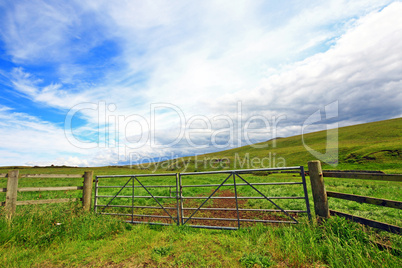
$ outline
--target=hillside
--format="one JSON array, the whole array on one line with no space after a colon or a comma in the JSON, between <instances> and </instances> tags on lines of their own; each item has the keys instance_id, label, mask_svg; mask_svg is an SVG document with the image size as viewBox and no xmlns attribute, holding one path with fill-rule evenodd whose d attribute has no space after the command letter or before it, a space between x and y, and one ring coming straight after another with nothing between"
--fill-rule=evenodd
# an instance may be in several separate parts
<instances>
[{"instance_id":1,"label":"hillside","mask_svg":"<svg viewBox=\"0 0 402 268\"><path fill-rule=\"evenodd\" d=\"M289 225L261 225L232 232L191 228L184 226L131 225L113 216L103 216L93 213L83 213L80 202L27 206L18 206L11 225L4 215L4 207L0 207L0 261L4 267L170 267L322 267L401 267L402 260L399 253L402 245L401 236L376 230L333 216L319 225L314 221L308 223L300 218L301 224ZM188 171L214 169L209 166L203 166L203 159L208 159L204 163L212 163L220 169L235 167L236 161L262 159L270 154L285 159L287 166L306 165L309 160L315 159L304 147L300 136L277 139L275 148L270 140L259 145L270 145L260 149L248 146L215 153L197 156L197 167L194 157L187 157L150 165L136 166L114 166L90 168L56 167L0 167L0 173L5 173L12 169L19 169L20 173L79 174L92 169L96 175L183 171L186 164ZM387 173L401 173L401 138L402 118L339 128L339 166L323 165L328 169L354 169L381 170ZM325 178L326 190L401 201L399 182L386 182ZM400 212L396 209L331 199L330 208L339 211L379 221L401 226ZM24 178L19 181L18 187L82 186L82 179L52 179ZM18 192L18 200L57 199L61 197L79 198L83 195L81 191ZM326 131L306 134L305 140L309 146L316 150L323 150L326 142ZM293 174L272 174L272 176L254 176L257 181L272 182L301 180ZM271 188L264 189L279 196L293 196L294 188L277 185ZM115 178L109 181L102 181L102 186L123 185L127 178ZM264 204L251 200L246 207L266 208ZM198 182L213 181L210 176L197 176ZM283 204L292 209L299 204L292 200ZM7 178L0 178L0 188L7 188ZM380 249L376 242L395 249L395 251ZM313 204L310 183L307 184L311 206ZM154 178L148 178L153 186L161 182ZM194 187L194 194L202 193L202 187ZM114 195L119 189L105 188ZM138 204L144 205L144 199L136 198ZM0 201L5 201L6 195L3 191ZM142 196L137 187L136 194Z\"/></svg>"},{"instance_id":2,"label":"hillside","mask_svg":"<svg viewBox=\"0 0 402 268\"><path fill-rule=\"evenodd\" d=\"M194 171L255 168L266 167L296 166L303 165L307 167L307 161L318 159L304 147L301 135L284 138L280 138L256 144L261 148L251 145L223 151L201 155L180 158L158 163L149 163L137 166L114 166L91 168L97 174L123 174L133 173L133 168L137 174L152 171L161 172ZM323 169L356 170L378 170L388 173L402 173L402 118L392 119L338 128L338 165L323 164ZM312 149L321 153L325 153L327 131L320 131L304 135L304 141ZM58 167L47 167L46 172L58 173L63 172L72 173L81 172L88 168ZM23 173L43 173L45 168L29 167L0 167L0 173L12 168L24 169Z\"/></svg>"},{"instance_id":3,"label":"hillside","mask_svg":"<svg viewBox=\"0 0 402 268\"><path fill-rule=\"evenodd\" d=\"M387 120L338 128L338 135L339 161L337 165L330 165L323 163L323 168L328 169L379 170L389 173L402 173L402 118ZM282 166L297 166L302 165L306 166L308 161L316 159L303 145L302 139L302 135L295 136L273 140L257 144L260 148L253 146L245 146L229 150L213 153L176 159L168 166L167 170L182 170L186 167L186 171L200 171L208 169L245 168L271 167ZM305 143L314 150L325 154L327 131L321 131L312 133L305 134L304 139ZM329 134L335 130L330 130Z\"/></svg>"}]
</instances>

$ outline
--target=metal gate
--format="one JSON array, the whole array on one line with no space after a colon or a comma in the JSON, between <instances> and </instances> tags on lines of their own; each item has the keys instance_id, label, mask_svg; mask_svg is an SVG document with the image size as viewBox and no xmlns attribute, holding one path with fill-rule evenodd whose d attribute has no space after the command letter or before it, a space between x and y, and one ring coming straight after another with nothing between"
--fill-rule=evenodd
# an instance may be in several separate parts
<instances>
[{"instance_id":1,"label":"metal gate","mask_svg":"<svg viewBox=\"0 0 402 268\"><path fill-rule=\"evenodd\" d=\"M244 226L248 226L253 223L298 223L295 214L300 213L306 213L311 218L305 175L303 166L296 167L273 168L200 172L157 174L119 175L97 176L95 187L95 212L105 215L113 215L125 217L127 222L134 223L145 223L163 225L186 225L199 228L224 229L238 229ZM266 175L285 173L290 176L300 175L301 181L289 181L265 182L263 177L252 177L257 171ZM283 196L267 195L273 191L265 187L279 186L289 186L300 185L300 195ZM304 200L301 209L285 209L283 205L277 203L282 200ZM116 186L100 186L100 179L106 179L113 180L120 179L125 181L124 185ZM102 195L98 191L110 191L114 188L118 190L112 194ZM256 204L261 207L256 208L250 205L251 200L257 200ZM164 189L164 192L159 191L155 194L154 189ZM148 195L139 195L139 191ZM229 207L229 202L232 202L233 207ZM225 217L219 216L223 214L230 215ZM193 183L203 181L207 183ZM119 211L109 212L114 209Z\"/></svg>"},{"instance_id":2,"label":"metal gate","mask_svg":"<svg viewBox=\"0 0 402 268\"><path fill-rule=\"evenodd\" d=\"M177 224L181 223L178 211L179 203L179 199L177 194L178 190L178 175L174 173L166 174L148 174L126 175L112 175L96 176L95 185L95 199L94 206L95 212L104 215L111 215L127 217L126 221L132 223L144 223L168 225ZM99 185L100 179L121 179L121 181L125 181L124 185L114 186L105 186ZM154 189L169 189L169 195L162 196L153 194ZM99 190L118 189L116 193L105 195L99 194ZM148 200L147 204L140 205L135 203L136 200ZM174 206L166 206L166 200L172 200L176 202ZM152 214L146 214L154 210L159 210L164 213ZM160 178L156 184L147 184L156 178ZM140 190L148 195L138 195L139 190ZM143 181L148 177L152 180ZM145 218L151 219L144 222ZM171 195L173 189L174 196ZM160 222L161 218L165 222ZM106 212L111 210L114 212ZM100 204L104 199L105 201ZM153 203L151 206L149 203Z\"/></svg>"}]
</instances>

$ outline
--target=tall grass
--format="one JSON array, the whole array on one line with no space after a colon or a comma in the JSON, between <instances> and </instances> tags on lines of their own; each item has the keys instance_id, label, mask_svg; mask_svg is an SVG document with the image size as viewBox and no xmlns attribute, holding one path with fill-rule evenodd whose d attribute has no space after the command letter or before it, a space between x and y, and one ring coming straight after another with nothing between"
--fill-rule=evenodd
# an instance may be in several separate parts
<instances>
[{"instance_id":1,"label":"tall grass","mask_svg":"<svg viewBox=\"0 0 402 268\"><path fill-rule=\"evenodd\" d=\"M204 230L173 226L166 227L143 225L131 225L110 217L82 212L78 204L70 203L45 207L28 206L18 210L11 222L6 221L4 216L0 214L0 263L4 267L88 266L99 267L104 266L135 267L149 266L154 267L192 267L196 266L229 267L303 267L311 266L348 267L402 267L402 258L380 250L371 241L382 237L391 246L398 247L402 245L400 236L394 236L366 229L359 225L334 216L321 225L305 222L298 225L257 226L236 231Z\"/></svg>"},{"instance_id":2,"label":"tall grass","mask_svg":"<svg viewBox=\"0 0 402 268\"><path fill-rule=\"evenodd\" d=\"M9 244L18 245L23 245L27 247L46 247L54 243L58 243L64 240L97 240L121 231L126 227L123 223L113 218L103 218L92 213L84 213L80 203L69 203L61 205L25 206L9 221L1 214L0 227L2 231L0 235L0 244L5 245Z\"/></svg>"}]
</instances>

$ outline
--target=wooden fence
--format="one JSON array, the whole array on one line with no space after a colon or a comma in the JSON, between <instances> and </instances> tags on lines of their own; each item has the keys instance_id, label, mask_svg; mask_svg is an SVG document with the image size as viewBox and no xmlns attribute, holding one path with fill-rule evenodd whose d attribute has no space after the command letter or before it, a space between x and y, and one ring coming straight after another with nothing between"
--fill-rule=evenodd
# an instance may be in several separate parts
<instances>
[{"instance_id":1,"label":"wooden fence","mask_svg":"<svg viewBox=\"0 0 402 268\"><path fill-rule=\"evenodd\" d=\"M0 178L7 178L7 188L0 188L0 192L6 192L6 198L5 202L0 202L0 206L4 206L8 217L11 217L14 213L17 205L28 205L39 204L60 203L81 200L83 205L83 210L89 211L91 206L92 189L93 179L93 171L88 171L83 174L26 174L20 175L18 170L13 170L6 174L0 174ZM18 188L18 182L19 178L73 178L71 179L83 178L83 186L46 187L30 187ZM48 191L66 191L69 190L83 190L82 198L68 199L70 198L54 199L32 200L17 201L18 192Z\"/></svg>"},{"instance_id":2,"label":"wooden fence","mask_svg":"<svg viewBox=\"0 0 402 268\"><path fill-rule=\"evenodd\" d=\"M402 202L364 196L334 192L325 190L324 177L371 180L402 182L402 174L388 174L374 173L354 172L322 171L320 161L316 160L308 162L308 172L305 174L310 176L315 212L317 217L325 219L331 215L335 215L346 218L365 225L388 231L393 233L402 234L401 227L360 217L353 215L329 209L328 198L329 197L382 206L398 209L402 209ZM18 192L49 191L83 190L82 198L79 198L82 202L84 210L89 211L91 206L93 175L93 171L88 171L83 174L26 174L20 175L18 170L13 170L6 174L0 174L0 178L8 178L7 183L7 188L0 188L0 192L6 192L6 202L0 202L0 206L5 206L8 217L14 214L17 205L45 204L50 203L60 203L72 201L76 201L79 199L49 199L39 200L17 201ZM18 188L18 178L84 178L82 186L46 187L30 187Z\"/></svg>"},{"instance_id":3,"label":"wooden fence","mask_svg":"<svg viewBox=\"0 0 402 268\"><path fill-rule=\"evenodd\" d=\"M353 215L329 209L328 202L328 197L330 197L347 200L387 207L398 209L402 209L402 202L364 196L327 191L325 189L323 177L355 179L402 182L402 174L390 174L355 172L322 172L320 161L316 160L308 163L309 174L311 183L316 216L320 218L327 218L331 215L335 215L349 219L362 224L394 233L401 234L401 227L360 217Z\"/></svg>"}]
</instances>

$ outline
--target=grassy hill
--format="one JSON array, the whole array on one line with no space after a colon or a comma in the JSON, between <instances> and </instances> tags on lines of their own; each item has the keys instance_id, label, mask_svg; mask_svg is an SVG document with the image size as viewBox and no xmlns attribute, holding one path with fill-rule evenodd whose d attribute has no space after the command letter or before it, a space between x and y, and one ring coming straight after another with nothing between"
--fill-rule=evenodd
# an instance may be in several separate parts
<instances>
[{"instance_id":1,"label":"grassy hill","mask_svg":"<svg viewBox=\"0 0 402 268\"><path fill-rule=\"evenodd\" d=\"M338 129L338 161L337 165L330 165L323 162L323 169L331 169L376 170L380 170L389 173L400 173L402 170L402 118L393 119L363 124L344 127ZM199 171L209 169L226 169L270 167L283 166L297 166L302 165L306 166L308 161L318 159L305 148L301 135L277 139L224 151L202 155L181 158L171 162L167 169L175 170L176 169L183 170L186 166L188 171ZM311 133L304 135L304 141L310 148L321 153L326 153L326 148L327 136L336 134L336 130L330 130ZM256 148L256 145L261 148Z\"/></svg>"},{"instance_id":2,"label":"grassy hill","mask_svg":"<svg viewBox=\"0 0 402 268\"><path fill-rule=\"evenodd\" d=\"M157 163L150 163L134 166L123 166L91 167L90 170L94 170L96 174L130 174L136 169L135 173L142 173L152 171L160 172L195 171L231 169L262 168L289 166L307 166L307 161L318 159L309 152L303 144L303 140L301 135L278 139L218 152L195 156L185 157ZM402 173L402 118L386 120L338 128L338 163L330 165L322 161L323 169L356 170L380 170L386 173ZM336 135L336 129L305 134L303 138L306 145L317 152L326 153L327 136ZM13 168L23 169L22 173L59 173L64 172L71 173L81 173L89 168L55 167L40 168L22 166L20 167L0 167L0 173L6 173L8 169Z\"/></svg>"},{"instance_id":3,"label":"grassy hill","mask_svg":"<svg viewBox=\"0 0 402 268\"><path fill-rule=\"evenodd\" d=\"M342 218L332 217L319 225L314 221L310 222L300 216L301 225L260 225L235 231L226 231L190 228L186 226L172 226L134 225L128 224L116 217L83 212L80 202L17 207L16 214L11 221L6 220L4 207L0 207L0 267L237 267L402 267L400 251L402 247L402 236L391 234L350 222ZM117 174L132 174L156 172L170 172L215 169L252 168L282 165L290 166L307 165L308 160L317 159L307 151L303 144L301 136L294 136L273 141L264 142L257 145L269 145L262 148L246 146L230 150L193 157L188 157L140 166L116 166L89 168L59 167L0 167L0 174L12 169L19 169L20 173L81 174L87 170L93 170L96 175ZM325 169L381 170L387 173L401 173L402 131L402 118L339 128L339 163L336 167L324 164ZM325 178L326 190L401 201L400 182L386 182ZM330 208L355 215L401 226L401 210L342 200L329 199ZM82 179L52 179L24 178L19 180L19 187L82 186ZM81 198L81 191L49 191L45 192L18 192L18 200L31 200L63 198ZM305 134L304 139L307 145L317 151L325 153L327 131ZM252 174L248 178L258 182L296 181L301 179L293 174L272 174L268 176ZM264 191L281 196L290 196L301 189L276 186L273 188L268 187ZM107 182L102 180L102 185L122 185L125 181L115 178ZM284 207L291 209L299 204L293 201L282 200ZM377 242L392 247L398 251L379 250ZM210 176L197 177L198 182L212 182ZM7 188L7 178L0 178L0 188ZM256 207L261 204L250 199L246 207ZM104 188L102 193L120 190L112 188ZM309 181L307 185L311 205L312 196ZM0 201L4 201L6 197L4 191L0 196ZM158 180L150 178L153 185L158 184ZM136 189L138 196L143 194ZM209 194L208 190L201 195Z\"/></svg>"}]
</instances>

